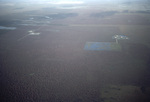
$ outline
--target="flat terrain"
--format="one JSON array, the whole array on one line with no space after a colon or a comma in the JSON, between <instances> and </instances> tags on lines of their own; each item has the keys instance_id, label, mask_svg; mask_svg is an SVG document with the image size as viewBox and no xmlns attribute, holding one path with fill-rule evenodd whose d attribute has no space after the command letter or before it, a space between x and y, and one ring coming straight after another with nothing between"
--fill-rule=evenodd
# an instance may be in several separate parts
<instances>
[{"instance_id":1,"label":"flat terrain","mask_svg":"<svg viewBox=\"0 0 150 102\"><path fill-rule=\"evenodd\" d=\"M0 29L0 84L0 97L2 97L1 102L150 102L150 44L150 11L149 4L134 3L104 4L59 5L36 3L38 4L30 3L19 3L21 2L13 3L4 2L0 4L0 26L11 27L16 27L16 30ZM88 51L84 49L86 42L115 42L115 40L111 37L117 34L118 35L124 35L130 38L127 40L119 40L119 44L123 47L121 51Z\"/></svg>"}]
</instances>

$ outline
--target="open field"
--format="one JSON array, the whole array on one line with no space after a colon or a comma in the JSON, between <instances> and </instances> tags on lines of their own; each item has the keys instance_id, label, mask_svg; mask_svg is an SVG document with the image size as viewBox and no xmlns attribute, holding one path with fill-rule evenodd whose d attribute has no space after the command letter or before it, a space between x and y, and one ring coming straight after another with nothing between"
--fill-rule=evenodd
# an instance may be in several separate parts
<instances>
[{"instance_id":1,"label":"open field","mask_svg":"<svg viewBox=\"0 0 150 102\"><path fill-rule=\"evenodd\" d=\"M13 30L0 29L0 78L1 84L0 93L0 97L3 97L1 102L149 102L150 88L150 20L150 12L147 4L132 4L128 5L122 4L108 4L99 6L98 4L78 5L62 5L42 4L40 3L35 5L26 3L5 3L0 5L0 13L0 26L9 27L17 27ZM86 42L115 42L115 40L111 37L117 34L118 35L124 35L130 38L127 40L118 40L122 47L122 51L88 51L84 49ZM106 7L106 5L111 5L110 7Z\"/></svg>"}]
</instances>

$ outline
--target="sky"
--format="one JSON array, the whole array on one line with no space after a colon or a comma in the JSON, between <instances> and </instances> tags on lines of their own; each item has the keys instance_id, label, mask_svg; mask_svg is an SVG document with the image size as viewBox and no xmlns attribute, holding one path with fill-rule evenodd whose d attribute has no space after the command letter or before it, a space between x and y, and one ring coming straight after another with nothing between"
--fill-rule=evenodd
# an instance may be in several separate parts
<instances>
[{"instance_id":1,"label":"sky","mask_svg":"<svg viewBox=\"0 0 150 102\"><path fill-rule=\"evenodd\" d=\"M150 1L150 0L0 0L1 1L5 1L14 2L18 1L16 2L21 1L19 2L27 1L31 1L29 2L35 1L39 1L44 2L42 1L46 2L45 1L51 2L54 1L52 2L59 1L78 1L91 2L105 2L103 1L108 2L113 2L124 1L122 2L131 1Z\"/></svg>"},{"instance_id":2,"label":"sky","mask_svg":"<svg viewBox=\"0 0 150 102\"><path fill-rule=\"evenodd\" d=\"M149 1L150 4L150 0L4 0L0 0L0 2L5 2L9 3L12 2L10 3L15 2L19 2L23 3L24 2L28 3L28 2L33 4L33 3L37 4L35 3L45 3L49 2L47 3L61 4L75 4L90 3L98 3L96 4L100 3L99 4L103 3L101 4L106 3L119 3L132 2L132 3L136 2L137 4L137 1L141 3L142 2L148 2Z\"/></svg>"}]
</instances>

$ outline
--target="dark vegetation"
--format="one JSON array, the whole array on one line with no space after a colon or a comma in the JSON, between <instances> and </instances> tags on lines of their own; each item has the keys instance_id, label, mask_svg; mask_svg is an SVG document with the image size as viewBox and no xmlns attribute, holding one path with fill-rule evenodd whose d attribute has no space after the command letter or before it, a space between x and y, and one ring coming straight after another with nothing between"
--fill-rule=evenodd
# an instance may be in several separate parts
<instances>
[{"instance_id":1,"label":"dark vegetation","mask_svg":"<svg viewBox=\"0 0 150 102\"><path fill-rule=\"evenodd\" d=\"M15 21L9 20L3 20L5 21L0 21L0 26L9 26L15 23Z\"/></svg>"}]
</instances>

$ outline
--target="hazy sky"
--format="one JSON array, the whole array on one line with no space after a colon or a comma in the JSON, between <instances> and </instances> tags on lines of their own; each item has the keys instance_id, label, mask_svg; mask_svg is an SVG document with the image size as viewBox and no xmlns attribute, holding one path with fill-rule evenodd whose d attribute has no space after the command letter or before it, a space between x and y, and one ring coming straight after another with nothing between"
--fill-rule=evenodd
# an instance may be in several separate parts
<instances>
[{"instance_id":1,"label":"hazy sky","mask_svg":"<svg viewBox=\"0 0 150 102\"><path fill-rule=\"evenodd\" d=\"M42 1L145 1L143 0L39 0ZM12 1L38 1L36 0L9 0Z\"/></svg>"},{"instance_id":2,"label":"hazy sky","mask_svg":"<svg viewBox=\"0 0 150 102\"><path fill-rule=\"evenodd\" d=\"M35 3L46 2L55 2L57 4L56 2L65 2L70 1L68 2L75 1L73 2L78 1L79 1L87 3L118 3L131 2L139 1L140 2L150 1L150 0L0 0L2 2L23 2L21 3L26 2L31 2L37 4Z\"/></svg>"}]
</instances>

